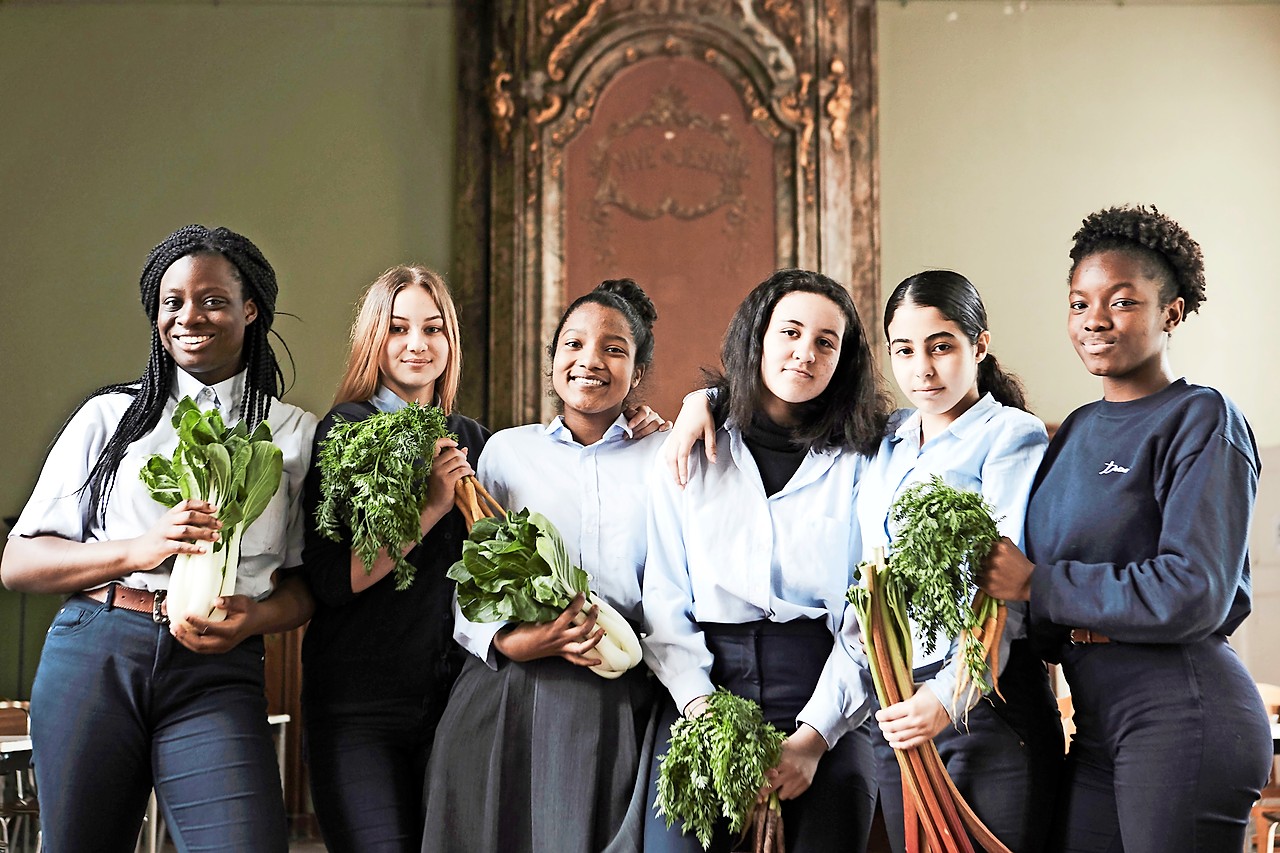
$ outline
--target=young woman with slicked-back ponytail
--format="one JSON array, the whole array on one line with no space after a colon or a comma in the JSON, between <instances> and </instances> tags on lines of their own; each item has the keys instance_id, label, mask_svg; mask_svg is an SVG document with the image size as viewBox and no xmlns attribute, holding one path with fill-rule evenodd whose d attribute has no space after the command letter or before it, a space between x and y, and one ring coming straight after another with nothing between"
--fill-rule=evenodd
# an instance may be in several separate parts
<instances>
[{"instance_id":1,"label":"young woman with slicked-back ponytail","mask_svg":"<svg viewBox=\"0 0 1280 853\"><path fill-rule=\"evenodd\" d=\"M227 229L191 225L174 232L150 252L141 277L141 300L151 324L151 350L145 370L137 380L98 388L72 414L53 444L31 498L10 534L0 571L9 589L69 596L48 631L32 693L31 726L45 850L133 851L152 788L178 849L287 851L288 835L276 758L266 718L262 634L291 629L309 618L313 602L300 578L284 571L300 565L303 540L301 494L315 423L314 416L279 400L283 376L267 336L271 329L277 293L276 274L253 242ZM164 601L174 555L199 553L218 538L217 506L189 499L168 510L151 497L137 474L149 456L172 453L178 440L171 421L176 403L188 395L204 410L217 406L227 422L268 423L285 460L281 485L262 514L244 533L235 593L220 600L226 619L215 623L192 615L184 625L169 624Z\"/></svg>"}]
</instances>

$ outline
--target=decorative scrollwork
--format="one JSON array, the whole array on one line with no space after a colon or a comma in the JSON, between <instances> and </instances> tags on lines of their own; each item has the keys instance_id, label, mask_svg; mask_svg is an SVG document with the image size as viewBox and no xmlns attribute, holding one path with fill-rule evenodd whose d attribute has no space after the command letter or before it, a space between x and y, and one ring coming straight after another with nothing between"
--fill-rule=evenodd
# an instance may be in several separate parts
<instances>
[{"instance_id":1,"label":"decorative scrollwork","mask_svg":"<svg viewBox=\"0 0 1280 853\"><path fill-rule=\"evenodd\" d=\"M564 64L567 57L576 47L583 37L597 22L608 0L593 0L585 13L553 48L549 56L547 70L548 75L553 81L562 82L566 75ZM577 2L573 2L572 6L576 7ZM569 6L569 2L560 5Z\"/></svg>"},{"instance_id":2,"label":"decorative scrollwork","mask_svg":"<svg viewBox=\"0 0 1280 853\"><path fill-rule=\"evenodd\" d=\"M812 158L810 154L815 126L814 108L810 102L809 93L813 78L811 72L800 73L797 87L780 99L777 103L778 112L789 122L800 130L797 142L797 164L804 174L806 190L806 200L812 202L812 195L815 190Z\"/></svg>"},{"instance_id":3,"label":"decorative scrollwork","mask_svg":"<svg viewBox=\"0 0 1280 853\"><path fill-rule=\"evenodd\" d=\"M646 111L612 126L591 153L590 174L598 183L587 214L601 263L612 261L610 211L616 208L646 222L667 216L686 221L699 219L724 208L728 245L732 245L747 221L748 202L744 188L749 178L741 140L725 120L710 118L688 107L688 95L673 85L656 92ZM715 190L700 198L680 197L675 188L650 199L639 198L626 188L626 173L646 172L661 165L672 168L689 169L715 177ZM658 133L665 141L691 135L700 142L670 148L642 145L619 149L637 134Z\"/></svg>"},{"instance_id":4,"label":"decorative scrollwork","mask_svg":"<svg viewBox=\"0 0 1280 853\"><path fill-rule=\"evenodd\" d=\"M764 0L763 8L765 13L771 18L774 30L792 44L793 48L798 50L803 42L804 14L803 8L792 0Z\"/></svg>"},{"instance_id":5,"label":"decorative scrollwork","mask_svg":"<svg viewBox=\"0 0 1280 853\"><path fill-rule=\"evenodd\" d=\"M853 102L854 89L843 60L835 56L830 62L828 80L831 85L831 92L827 100L825 108L830 120L830 130L834 151L843 151L846 143L849 120L853 110Z\"/></svg>"},{"instance_id":6,"label":"decorative scrollwork","mask_svg":"<svg viewBox=\"0 0 1280 853\"><path fill-rule=\"evenodd\" d=\"M487 100L494 131L498 138L500 149L504 152L508 150L515 109L513 98L509 88L512 78L511 73L507 70L504 56L499 52L494 58L490 66L490 78L487 88Z\"/></svg>"}]
</instances>

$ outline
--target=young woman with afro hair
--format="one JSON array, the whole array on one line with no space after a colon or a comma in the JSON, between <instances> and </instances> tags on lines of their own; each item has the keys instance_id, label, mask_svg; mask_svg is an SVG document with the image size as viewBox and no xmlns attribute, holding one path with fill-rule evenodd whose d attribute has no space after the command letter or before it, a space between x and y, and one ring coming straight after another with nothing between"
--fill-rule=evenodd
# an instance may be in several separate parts
<instances>
[{"instance_id":1,"label":"young woman with afro hair","mask_svg":"<svg viewBox=\"0 0 1280 853\"><path fill-rule=\"evenodd\" d=\"M1271 739L1258 691L1227 640L1251 610L1248 538L1260 464L1253 433L1239 409L1219 391L1179 379L1170 365L1170 337L1206 297L1201 249L1183 228L1153 207L1119 207L1088 216L1074 238L1068 300L1068 334L1086 370L1102 379L1102 399L1075 410L1057 431L1034 481L1026 518L1025 554L1005 538L985 562L982 587L997 598L1029 602L1032 635L1047 660L1060 662L1072 692L1076 725L1054 819L1050 849L1068 851L1222 851L1243 849L1249 813L1271 766Z\"/></svg>"}]
</instances>

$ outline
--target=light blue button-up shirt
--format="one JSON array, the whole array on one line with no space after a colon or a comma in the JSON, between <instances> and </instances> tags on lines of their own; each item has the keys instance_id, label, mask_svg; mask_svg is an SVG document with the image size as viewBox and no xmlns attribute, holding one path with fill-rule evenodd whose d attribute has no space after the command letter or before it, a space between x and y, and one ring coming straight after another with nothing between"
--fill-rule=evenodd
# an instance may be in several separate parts
<instances>
[{"instance_id":1,"label":"light blue button-up shirt","mask_svg":"<svg viewBox=\"0 0 1280 853\"><path fill-rule=\"evenodd\" d=\"M844 598L862 547L853 505L866 458L847 450L810 451L784 489L767 497L756 463L737 428L719 430L717 463L709 465L701 454L691 454L689 481L683 490L674 484L664 463L653 469L648 555L643 588L647 657L679 708L715 689L710 677L712 657L698 623L785 622L803 618L824 620L837 640L812 696L796 719L814 727L832 747L843 734L863 721L870 703L847 645L858 646L858 626Z\"/></svg>"},{"instance_id":2,"label":"light blue button-up shirt","mask_svg":"<svg viewBox=\"0 0 1280 853\"><path fill-rule=\"evenodd\" d=\"M559 416L547 425L529 425L498 431L488 439L476 475L498 502L511 511L527 508L545 515L561 533L571 560L589 574L591 590L637 624L641 621L641 584L646 552L647 475L665 436L658 433L634 441L624 415L619 417L599 441L586 447L577 442ZM470 652L496 668L492 639L506 622L474 623L464 617L455 603L455 639Z\"/></svg>"},{"instance_id":3,"label":"light blue button-up shirt","mask_svg":"<svg viewBox=\"0 0 1280 853\"><path fill-rule=\"evenodd\" d=\"M940 433L921 446L921 421L919 411L907 409L896 411L889 423L888 432L863 478L856 508L862 536L863 558L870 560L875 547L891 550L890 508L894 500L909 487L939 474L952 487L979 492L994 509L1000 532L1021 547L1026 509L1031 484L1048 442L1044 423L1027 412L1000 404L988 393ZM929 682L935 694L957 718L965 708L950 708L960 662L954 657ZM1011 640L1025 636L1025 603L1010 602L1000 654L1001 663L1007 662ZM941 660L951 652L952 638L938 637L933 655L925 655L922 637L913 629L913 665L918 668Z\"/></svg>"}]
</instances>

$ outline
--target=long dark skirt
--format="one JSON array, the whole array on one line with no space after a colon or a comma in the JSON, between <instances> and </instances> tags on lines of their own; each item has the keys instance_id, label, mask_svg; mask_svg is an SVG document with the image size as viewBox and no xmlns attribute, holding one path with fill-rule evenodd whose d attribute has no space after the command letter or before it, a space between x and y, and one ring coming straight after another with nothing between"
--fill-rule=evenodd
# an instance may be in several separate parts
<instances>
[{"instance_id":1,"label":"long dark skirt","mask_svg":"<svg viewBox=\"0 0 1280 853\"><path fill-rule=\"evenodd\" d=\"M764 719L788 734L796 730L796 717L811 697L835 641L823 621L803 620L789 623L758 622L740 625L702 625L713 659L712 682L761 705ZM829 851L863 851L866 847L875 799L874 769L869 722L843 736L820 760L812 784L801 796L782 803L786 848L790 853L825 853ZM646 853L700 853L701 847L693 835L683 835L679 823L669 827L651 810L645 829ZM678 714L670 697L665 695L659 725L660 733L649 780L649 803L654 803L661 760L669 746L669 731ZM711 851L730 851L736 842L723 820L712 840Z\"/></svg>"},{"instance_id":2,"label":"long dark skirt","mask_svg":"<svg viewBox=\"0 0 1280 853\"><path fill-rule=\"evenodd\" d=\"M477 659L469 660L455 685L437 732L427 772L424 853L455 851L503 853L590 853L640 850L647 777L656 730L655 701L657 683L644 665L612 681L556 657L517 664L502 658L496 672Z\"/></svg>"}]
</instances>

